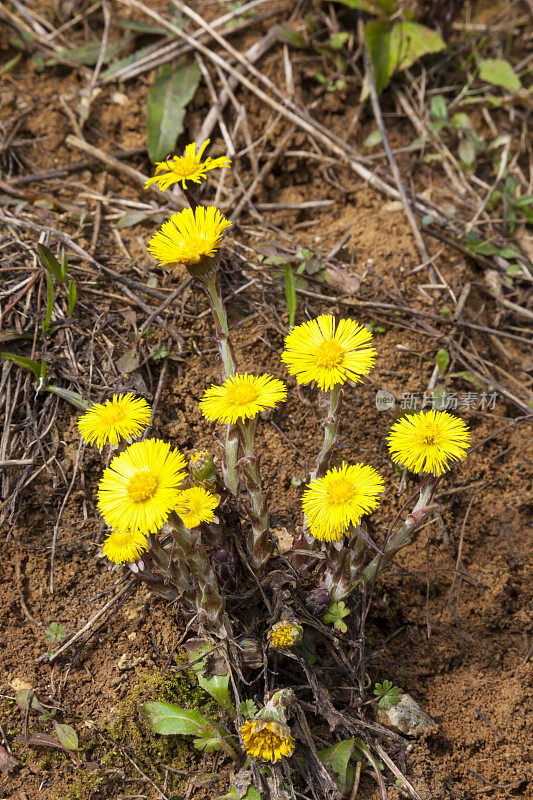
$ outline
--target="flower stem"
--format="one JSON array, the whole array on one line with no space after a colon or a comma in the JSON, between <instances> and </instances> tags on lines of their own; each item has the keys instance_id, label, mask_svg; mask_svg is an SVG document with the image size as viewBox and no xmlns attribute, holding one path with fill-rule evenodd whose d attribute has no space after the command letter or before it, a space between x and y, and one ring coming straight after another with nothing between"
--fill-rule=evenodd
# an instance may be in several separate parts
<instances>
[{"instance_id":1,"label":"flower stem","mask_svg":"<svg viewBox=\"0 0 533 800\"><path fill-rule=\"evenodd\" d=\"M364 580L368 583L376 578L390 566L396 554L410 543L414 531L436 507L431 501L438 481L436 477L429 477L419 486L419 496L415 507L409 514L404 522L386 543L383 549L383 554L378 554L363 571Z\"/></svg>"},{"instance_id":2,"label":"flower stem","mask_svg":"<svg viewBox=\"0 0 533 800\"><path fill-rule=\"evenodd\" d=\"M247 540L247 549L250 556L252 568L257 571L263 567L269 559L272 553L272 543L269 537L269 518L266 499L262 490L258 459L254 452L254 436L256 423L256 419L239 421L238 426L241 437L244 454L241 464L250 500L250 506L248 510L252 524L252 528Z\"/></svg>"},{"instance_id":3,"label":"flower stem","mask_svg":"<svg viewBox=\"0 0 533 800\"><path fill-rule=\"evenodd\" d=\"M311 480L322 477L327 470L330 455L336 442L340 418L340 412L342 404L342 392L340 384L334 386L329 393L327 413L322 424L325 430L322 447L317 457L315 470L311 475Z\"/></svg>"}]
</instances>

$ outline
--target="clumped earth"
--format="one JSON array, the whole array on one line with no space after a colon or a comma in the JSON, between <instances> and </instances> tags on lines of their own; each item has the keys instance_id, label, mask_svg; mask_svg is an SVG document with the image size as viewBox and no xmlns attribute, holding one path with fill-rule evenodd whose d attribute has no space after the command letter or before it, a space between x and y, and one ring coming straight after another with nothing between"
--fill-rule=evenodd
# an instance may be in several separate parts
<instances>
[{"instance_id":1,"label":"clumped earth","mask_svg":"<svg viewBox=\"0 0 533 800\"><path fill-rule=\"evenodd\" d=\"M374 328L378 359L368 381L347 392L337 460L366 460L386 477L387 493L373 521L379 531L415 489L411 478L394 471L384 441L404 393L431 392L438 350L451 351L452 361L438 385L458 394L478 393L474 407L460 409L479 448L441 484L442 520L423 529L378 586L367 629L368 672L373 682L388 678L413 696L438 725L437 731L414 741L403 767L422 798L530 797L531 585L528 581L530 468L526 413L508 398L530 388L531 355L520 341L462 326L461 321L494 329L505 322L517 337L525 321L487 292L483 265L453 248L426 237L445 288L437 290L421 260L401 203L376 192L339 159L332 159L250 93L240 88L236 96L246 111L244 126L234 131L235 107L224 110L238 153L218 195L226 214L255 173L254 158L264 163L285 135L285 151L253 191L254 212L247 205L229 238L224 290L239 369L267 372L288 382L287 405L261 421L258 438L265 482L273 487L272 528L281 536L299 532L301 484L322 439L315 393L287 378L279 359L288 320L281 265L289 256L295 266L314 257L320 267L297 295L297 322L323 312L352 316ZM80 451L74 407L50 394L36 393L33 378L7 361L2 371L3 460L24 458L28 430L36 432L30 464L3 466L3 579L0 591L1 737L19 763L1 777L0 795L17 799L163 797L214 798L228 789L232 769L219 754L201 755L180 738L158 739L149 733L138 712L140 702L153 697L206 710L209 700L183 665L179 647L186 627L179 610L139 589L96 623L52 668L42 656L50 649L44 630L55 621L74 634L110 599L122 573L110 571L100 552L104 529L95 506L96 486L105 458L95 450ZM77 130L76 93L87 86L88 68L56 64L39 73L28 51L0 85L2 134L7 138L2 157L1 208L42 227L62 230L109 273L67 248L70 270L78 285L78 304L60 347L34 336L45 314L43 281L9 310L1 349L48 362L48 380L95 400L121 389L159 397L152 430L188 455L197 446L217 451L214 428L201 417L197 402L207 384L219 378L207 302L189 283L166 311L144 329L146 318L186 276L157 272L144 247L155 226L153 218L117 230L117 220L147 196L128 177L95 161L92 167L50 181L16 184L20 176L72 165L87 157L66 140ZM147 176L152 170L146 154L146 96L156 72L152 70L126 83L106 83L92 104L83 133L87 141L108 153L139 148L127 162ZM327 94L311 79L322 63L320 56L309 54L295 63L293 78L299 104L310 106L319 122L360 150L375 124L368 104L353 122L358 95L351 87ZM17 690L32 687L80 737L80 758L52 749L26 747L17 739L25 730L25 716L13 702ZM2 285L34 275L37 231L4 223ZM447 180L443 171L410 151L396 155L402 174L420 191L438 197ZM407 148L417 134L385 94L382 103L392 148ZM178 148L196 137L212 103L203 83L188 110ZM244 52L275 22L287 22L291 3L233 36L233 45ZM493 392L490 380L480 385L456 355L467 352L481 364L500 366L494 403L478 399ZM260 63L263 73L280 82L284 50L279 42ZM0 33L0 61L12 58L13 18ZM456 327L439 323L468 287ZM396 409L380 410L375 403L378 389L396 397ZM378 797L371 778L363 774L359 797ZM50 3L27 6L59 26ZM70 39L79 45L96 34L78 24ZM222 2L206 5L205 18L211 21L228 9ZM215 127L213 155L226 151L219 128ZM142 19L126 6L111 11L124 19ZM59 512L53 561L54 587L50 593L52 542ZM411 314L383 309L382 303L413 310ZM294 204L320 199L315 208L294 208ZM323 265L333 270L331 283L323 281ZM291 24L297 26L305 9L296 8ZM29 730L46 730L32 715ZM98 31L102 23L100 11L90 18ZM30 331L26 341L8 331ZM150 4L165 16L166 3ZM496 125L508 125L503 111ZM142 294L147 283L157 294Z\"/></svg>"}]
</instances>

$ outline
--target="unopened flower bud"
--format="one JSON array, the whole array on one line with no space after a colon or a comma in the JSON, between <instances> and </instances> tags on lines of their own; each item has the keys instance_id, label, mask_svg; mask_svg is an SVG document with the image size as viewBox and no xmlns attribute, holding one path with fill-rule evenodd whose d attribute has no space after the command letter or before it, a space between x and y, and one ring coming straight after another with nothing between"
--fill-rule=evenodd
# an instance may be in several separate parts
<instances>
[{"instance_id":1,"label":"unopened flower bud","mask_svg":"<svg viewBox=\"0 0 533 800\"><path fill-rule=\"evenodd\" d=\"M259 640L251 637L242 637L237 643L243 666L252 669L260 669L263 665L263 657L261 644Z\"/></svg>"},{"instance_id":2,"label":"unopened flower bud","mask_svg":"<svg viewBox=\"0 0 533 800\"><path fill-rule=\"evenodd\" d=\"M306 598L305 603L306 607L313 616L321 616L329 607L331 603L331 598L329 593L324 587L318 587L309 593Z\"/></svg>"},{"instance_id":3,"label":"unopened flower bud","mask_svg":"<svg viewBox=\"0 0 533 800\"><path fill-rule=\"evenodd\" d=\"M196 451L190 458L188 466L189 473L194 481L206 488L213 485L216 477L213 459L207 450Z\"/></svg>"},{"instance_id":4,"label":"unopened flower bud","mask_svg":"<svg viewBox=\"0 0 533 800\"><path fill-rule=\"evenodd\" d=\"M300 643L303 637L303 627L288 620L283 620L273 625L268 632L267 636L270 646L277 650L286 650Z\"/></svg>"},{"instance_id":5,"label":"unopened flower bud","mask_svg":"<svg viewBox=\"0 0 533 800\"><path fill-rule=\"evenodd\" d=\"M236 591L238 583L237 580L237 563L233 554L228 550L224 548L219 548L213 555L212 560L213 568L218 579L221 590L231 593Z\"/></svg>"}]
</instances>

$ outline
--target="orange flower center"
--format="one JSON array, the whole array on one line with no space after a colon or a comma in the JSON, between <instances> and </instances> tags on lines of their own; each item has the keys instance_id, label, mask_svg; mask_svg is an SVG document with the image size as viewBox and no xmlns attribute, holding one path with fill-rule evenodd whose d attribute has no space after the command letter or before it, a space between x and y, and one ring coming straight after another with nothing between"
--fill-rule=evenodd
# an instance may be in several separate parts
<instances>
[{"instance_id":1,"label":"orange flower center","mask_svg":"<svg viewBox=\"0 0 533 800\"><path fill-rule=\"evenodd\" d=\"M344 348L334 339L330 339L321 343L317 348L315 352L315 360L318 367L325 368L331 368L341 365L345 352Z\"/></svg>"},{"instance_id":2,"label":"orange flower center","mask_svg":"<svg viewBox=\"0 0 533 800\"><path fill-rule=\"evenodd\" d=\"M156 491L158 482L156 476L148 471L144 471L135 474L130 479L126 488L126 492L133 502L142 502L148 500Z\"/></svg>"}]
</instances>

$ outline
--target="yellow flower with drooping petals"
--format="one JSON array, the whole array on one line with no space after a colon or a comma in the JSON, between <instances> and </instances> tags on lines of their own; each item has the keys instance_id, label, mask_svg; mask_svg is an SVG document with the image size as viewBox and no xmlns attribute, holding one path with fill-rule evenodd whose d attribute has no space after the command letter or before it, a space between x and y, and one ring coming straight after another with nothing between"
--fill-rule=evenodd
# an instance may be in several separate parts
<instances>
[{"instance_id":1,"label":"yellow flower with drooping petals","mask_svg":"<svg viewBox=\"0 0 533 800\"><path fill-rule=\"evenodd\" d=\"M124 439L130 440L139 436L149 423L151 416L151 408L145 400L131 393L115 395L103 403L94 403L79 419L77 425L81 435L89 445L95 442L100 450L107 442L114 446Z\"/></svg>"},{"instance_id":2,"label":"yellow flower with drooping petals","mask_svg":"<svg viewBox=\"0 0 533 800\"><path fill-rule=\"evenodd\" d=\"M349 525L357 525L364 514L372 512L379 504L379 497L384 488L383 479L375 469L368 465L361 464L349 465L343 462L341 467L330 469L323 477L313 480L306 489L303 496L302 505L311 534L317 539L323 541L340 541Z\"/></svg>"},{"instance_id":3,"label":"yellow flower with drooping petals","mask_svg":"<svg viewBox=\"0 0 533 800\"><path fill-rule=\"evenodd\" d=\"M439 476L449 468L449 462L463 460L470 443L471 434L467 425L459 418L445 411L430 410L426 413L422 412L401 418L392 426L388 438L388 447L393 461L416 473L424 472Z\"/></svg>"},{"instance_id":4,"label":"yellow flower with drooping petals","mask_svg":"<svg viewBox=\"0 0 533 800\"><path fill-rule=\"evenodd\" d=\"M113 459L101 478L98 491L98 507L108 525L125 532L155 533L165 524L171 511L175 508L179 493L179 488L185 477L185 458L176 450L171 450L168 443L155 439L150 439L135 443Z\"/></svg>"},{"instance_id":5,"label":"yellow flower with drooping petals","mask_svg":"<svg viewBox=\"0 0 533 800\"><path fill-rule=\"evenodd\" d=\"M254 719L244 723L240 730L241 737L245 751L251 756L261 760L273 762L279 761L283 757L291 757L296 743L291 735L289 726L283 723L261 719Z\"/></svg>"},{"instance_id":6,"label":"yellow flower with drooping petals","mask_svg":"<svg viewBox=\"0 0 533 800\"><path fill-rule=\"evenodd\" d=\"M159 261L162 266L173 268L180 264L186 265L193 265L205 259L213 257L220 246L224 230L231 226L231 222L224 217L218 208L212 206L197 206L194 212L190 207L174 214L162 226L151 239L147 248L152 255Z\"/></svg>"},{"instance_id":7,"label":"yellow flower with drooping petals","mask_svg":"<svg viewBox=\"0 0 533 800\"><path fill-rule=\"evenodd\" d=\"M231 168L231 160L225 156L215 158L207 157L202 161L203 153L210 142L208 138L199 148L196 153L196 143L194 142L186 146L184 156L176 156L156 163L156 171L154 176L146 181L145 189L156 183L162 192L175 183L181 182L183 188L186 189L186 182L191 181L198 184L206 178L207 172L219 168Z\"/></svg>"},{"instance_id":8,"label":"yellow flower with drooping petals","mask_svg":"<svg viewBox=\"0 0 533 800\"><path fill-rule=\"evenodd\" d=\"M177 504L175 508L176 512L180 517L187 528L191 529L197 526L202 522L211 522L215 516L214 511L218 505L219 501L218 497L212 494L200 486L195 486L184 490L179 493Z\"/></svg>"},{"instance_id":9,"label":"yellow flower with drooping petals","mask_svg":"<svg viewBox=\"0 0 533 800\"><path fill-rule=\"evenodd\" d=\"M144 534L134 531L124 532L116 529L106 539L103 546L103 553L105 557L116 564L125 563L132 563L136 561L140 555L147 547L147 538Z\"/></svg>"},{"instance_id":10,"label":"yellow flower with drooping petals","mask_svg":"<svg viewBox=\"0 0 533 800\"><path fill-rule=\"evenodd\" d=\"M298 384L316 383L324 392L348 380L360 382L361 376L368 373L374 364L376 352L371 344L372 334L367 328L350 319L340 319L337 326L334 316L324 314L317 318L297 326L289 333L285 340L285 348L281 357L282 362L286 364L291 375L295 375Z\"/></svg>"},{"instance_id":11,"label":"yellow flower with drooping petals","mask_svg":"<svg viewBox=\"0 0 533 800\"><path fill-rule=\"evenodd\" d=\"M285 401L287 394L286 386L279 380L267 375L255 376L248 374L238 374L227 379L221 386L213 385L206 390L200 402L201 411L208 420L226 423L233 423L248 418L252 418L267 408L274 408L278 402Z\"/></svg>"}]
</instances>

